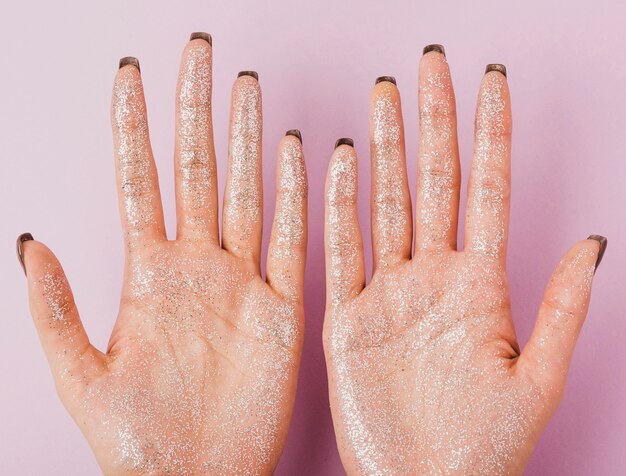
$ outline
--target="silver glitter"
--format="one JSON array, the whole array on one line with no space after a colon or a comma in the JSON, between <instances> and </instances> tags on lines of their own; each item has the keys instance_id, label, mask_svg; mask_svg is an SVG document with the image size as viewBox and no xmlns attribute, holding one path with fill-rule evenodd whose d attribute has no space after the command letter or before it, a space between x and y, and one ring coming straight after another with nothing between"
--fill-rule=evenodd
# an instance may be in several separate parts
<instances>
[{"instance_id":1,"label":"silver glitter","mask_svg":"<svg viewBox=\"0 0 626 476\"><path fill-rule=\"evenodd\" d=\"M212 128L211 109L212 82L211 78L212 64L211 48L207 42L202 40L191 43L184 57L179 76L178 86L176 150L177 166L177 195L179 202L179 227L200 235L209 228L215 236L217 229L217 213L216 166Z\"/></svg>"},{"instance_id":2,"label":"silver glitter","mask_svg":"<svg viewBox=\"0 0 626 476\"><path fill-rule=\"evenodd\" d=\"M505 92L506 82L500 73L493 72L486 75L481 86L476 115L476 129L473 161L468 190L466 231L468 246L474 250L495 258L502 257L506 250L508 222L508 209L510 194L510 149L511 137L510 118L507 118L508 91Z\"/></svg>"},{"instance_id":3,"label":"silver glitter","mask_svg":"<svg viewBox=\"0 0 626 476\"><path fill-rule=\"evenodd\" d=\"M416 207L416 236L415 241L416 249L454 249L456 240L459 194L460 170L459 166L454 94L447 62L443 55L437 54L424 57L420 72L419 108L420 116L420 139Z\"/></svg>"},{"instance_id":4,"label":"silver glitter","mask_svg":"<svg viewBox=\"0 0 626 476\"><path fill-rule=\"evenodd\" d=\"M410 197L407 180L400 99L396 86L389 82L381 82L376 86L370 110L372 170L372 214L373 244L376 266L394 265L399 259L410 257L410 237L412 230Z\"/></svg>"},{"instance_id":5,"label":"silver glitter","mask_svg":"<svg viewBox=\"0 0 626 476\"><path fill-rule=\"evenodd\" d=\"M278 167L276 209L268 251L267 264L267 280L271 287L288 299L295 300L303 293L307 237L306 215L308 189L306 171L302 150L302 146L299 140L292 136L286 136L281 142Z\"/></svg>"},{"instance_id":6,"label":"silver glitter","mask_svg":"<svg viewBox=\"0 0 626 476\"><path fill-rule=\"evenodd\" d=\"M113 120L128 251L119 315L98 374L91 376L79 392L73 392L73 415L94 449L105 474L240 474L245 475L268 474L275 468L286 437L293 401L302 346L303 319L302 290L298 288L290 300L276 293L247 262L210 240L160 240L140 232L158 223L161 204L149 145L147 123L138 70L125 66L118 74L113 95ZM210 117L210 59L204 45L190 45L180 76L177 145L180 169L179 197L190 214L181 221L192 232L209 223L199 212L213 199ZM233 98L231 170L224 213L225 233L237 230L242 238L249 238L251 224L259 224L262 201L260 166L261 134L261 96L258 84L247 77L236 81ZM304 239L303 217L278 218L278 230L295 242ZM295 185L289 181L299 181L300 191L293 189L294 199L302 196L303 165L284 163L284 187ZM235 251L246 249L243 241L235 241ZM56 300L55 286L50 286L48 294Z\"/></svg>"},{"instance_id":7,"label":"silver glitter","mask_svg":"<svg viewBox=\"0 0 626 476\"><path fill-rule=\"evenodd\" d=\"M262 142L262 104L260 87L257 81L249 76L240 76L233 85L230 131L229 158L229 170L224 199L223 222L223 246L238 255L258 260L261 237L263 203L261 158Z\"/></svg>"},{"instance_id":8,"label":"silver glitter","mask_svg":"<svg viewBox=\"0 0 626 476\"><path fill-rule=\"evenodd\" d=\"M504 260L494 258L503 256L507 223L509 131L508 102L501 79L488 74L479 101L475 158L473 168L474 189L469 201L472 243L464 252L450 249L455 241L459 175L453 98L447 66L421 75L421 148L418 196L416 251L412 259L389 269L375 271L371 281L364 289L362 246L356 210L356 156L351 148L342 146L334 155L329 169L326 226L328 298L324 327L324 343L329 379L330 398L339 449L348 474L379 475L440 474L508 474L521 472L542 428L554 408L544 397L544 391L518 363L520 356L512 321ZM381 142L397 140L397 125L375 107L373 118L373 151ZM389 160L385 166L375 164L374 171L384 171L398 158L393 148L375 160ZM374 230L374 236L397 232L392 224L378 222L390 230ZM373 208L385 202L373 196ZM380 108L389 107L382 96Z\"/></svg>"},{"instance_id":9,"label":"silver glitter","mask_svg":"<svg viewBox=\"0 0 626 476\"><path fill-rule=\"evenodd\" d=\"M112 107L112 122L114 133L115 151L118 167L118 182L121 190L126 234L135 235L149 225L157 224L155 210L161 209L157 179L151 152L141 77L135 67L127 67L120 69L114 85Z\"/></svg>"}]
</instances>

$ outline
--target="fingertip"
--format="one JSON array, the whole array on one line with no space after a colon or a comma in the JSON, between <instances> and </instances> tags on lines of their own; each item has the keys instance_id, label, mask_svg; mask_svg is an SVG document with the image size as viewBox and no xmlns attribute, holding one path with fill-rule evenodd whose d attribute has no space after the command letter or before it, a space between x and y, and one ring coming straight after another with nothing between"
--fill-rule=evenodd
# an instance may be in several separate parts
<instances>
[{"instance_id":1,"label":"fingertip","mask_svg":"<svg viewBox=\"0 0 626 476\"><path fill-rule=\"evenodd\" d=\"M288 157L303 158L302 151L302 137L300 131L296 129L292 129L287 131L280 141L279 146L279 152L280 156L284 159Z\"/></svg>"},{"instance_id":2,"label":"fingertip","mask_svg":"<svg viewBox=\"0 0 626 476\"><path fill-rule=\"evenodd\" d=\"M260 85L256 77L242 73L248 72L240 72L233 84L232 91L231 116L232 118L231 125L237 125L237 120L241 121L242 117L235 120L238 117L239 111L245 111L244 117L248 117L249 112L254 111L257 116L261 111L262 94ZM260 128L262 124L254 122L249 124L250 127Z\"/></svg>"},{"instance_id":3,"label":"fingertip","mask_svg":"<svg viewBox=\"0 0 626 476\"><path fill-rule=\"evenodd\" d=\"M338 179L350 173L351 171L356 172L356 163L357 159L353 141L349 138L341 138L336 141L334 150L331 157L329 168L329 172L331 175L331 179Z\"/></svg>"},{"instance_id":4,"label":"fingertip","mask_svg":"<svg viewBox=\"0 0 626 476\"><path fill-rule=\"evenodd\" d=\"M258 73L255 71L240 71L237 76L237 80L243 82L251 82L258 83L259 79Z\"/></svg>"},{"instance_id":5,"label":"fingertip","mask_svg":"<svg viewBox=\"0 0 626 476\"><path fill-rule=\"evenodd\" d=\"M183 51L183 61L189 61L195 58L202 58L208 56L210 57L213 50L212 45L208 41L201 38L191 38L187 44L186 43L185 48Z\"/></svg>"},{"instance_id":6,"label":"fingertip","mask_svg":"<svg viewBox=\"0 0 626 476\"><path fill-rule=\"evenodd\" d=\"M212 37L209 33L203 32L193 32L190 36L189 42L199 42L201 41L208 45L212 47Z\"/></svg>"},{"instance_id":7,"label":"fingertip","mask_svg":"<svg viewBox=\"0 0 626 476\"><path fill-rule=\"evenodd\" d=\"M302 145L302 136L301 132L297 129L291 129L287 131L286 131L284 139L288 139L291 137L295 137Z\"/></svg>"},{"instance_id":8,"label":"fingertip","mask_svg":"<svg viewBox=\"0 0 626 476\"><path fill-rule=\"evenodd\" d=\"M419 83L418 98L421 114L428 113L425 109L428 106L436 112L442 105L446 110L447 114L451 114L455 113L455 98L449 65L445 56L434 51L423 56L419 65Z\"/></svg>"},{"instance_id":9,"label":"fingertip","mask_svg":"<svg viewBox=\"0 0 626 476\"><path fill-rule=\"evenodd\" d=\"M125 57L119 60L119 67L116 74L116 81L132 78L137 79L141 77L141 71L138 59L133 57Z\"/></svg>"},{"instance_id":10,"label":"fingertip","mask_svg":"<svg viewBox=\"0 0 626 476\"><path fill-rule=\"evenodd\" d=\"M303 190L306 194L307 188L307 179L301 140L297 130L289 130L279 143L279 156L277 166L278 179L277 186L279 190L286 189L294 189Z\"/></svg>"},{"instance_id":11,"label":"fingertip","mask_svg":"<svg viewBox=\"0 0 626 476\"><path fill-rule=\"evenodd\" d=\"M575 244L567 251L556 267L546 287L533 333L521 356L523 361L530 363L532 368L541 372L534 377L537 381L546 385L550 391L556 389L562 391L571 358L578 337L587 315L596 260L601 247L601 241L591 237Z\"/></svg>"},{"instance_id":12,"label":"fingertip","mask_svg":"<svg viewBox=\"0 0 626 476\"><path fill-rule=\"evenodd\" d=\"M330 206L346 204L345 202L355 202L357 191L358 169L356 152L352 145L344 143L336 147L332 155L328 171L326 198Z\"/></svg>"},{"instance_id":13,"label":"fingertip","mask_svg":"<svg viewBox=\"0 0 626 476\"><path fill-rule=\"evenodd\" d=\"M114 80L111 107L112 122L114 127L122 127L127 123L132 123L133 112L136 112L136 106L143 110L143 88L141 75L138 69L132 65L125 65L118 70Z\"/></svg>"},{"instance_id":14,"label":"fingertip","mask_svg":"<svg viewBox=\"0 0 626 476\"><path fill-rule=\"evenodd\" d=\"M605 251L607 247L608 242L607 238L601 235L590 235L587 239L587 241L592 241L596 243L597 252L597 256L595 264L595 271L598 268L604 256Z\"/></svg>"},{"instance_id":15,"label":"fingertip","mask_svg":"<svg viewBox=\"0 0 626 476\"><path fill-rule=\"evenodd\" d=\"M294 134L290 134L291 130L286 135L282 137L279 146L279 165L288 162L299 164L303 163L304 159L302 148L302 143L300 138Z\"/></svg>"},{"instance_id":16,"label":"fingertip","mask_svg":"<svg viewBox=\"0 0 626 476\"><path fill-rule=\"evenodd\" d=\"M331 171L336 171L345 169L346 166L351 165L356 166L356 153L353 140L349 138L341 138L336 141L334 150L332 154L330 167Z\"/></svg>"},{"instance_id":17,"label":"fingertip","mask_svg":"<svg viewBox=\"0 0 626 476\"><path fill-rule=\"evenodd\" d=\"M482 84L487 85L500 84L504 86L508 84L507 78L506 69L503 65L487 65L485 72L482 79Z\"/></svg>"},{"instance_id":18,"label":"fingertip","mask_svg":"<svg viewBox=\"0 0 626 476\"><path fill-rule=\"evenodd\" d=\"M25 264L28 280L28 299L30 312L57 385L58 389L66 389L78 382L83 383L86 376L85 372L94 369L91 364L99 363L102 355L90 346L88 338L80 320L72 292L63 268L54 254L45 244L34 240L27 240L22 243Z\"/></svg>"},{"instance_id":19,"label":"fingertip","mask_svg":"<svg viewBox=\"0 0 626 476\"><path fill-rule=\"evenodd\" d=\"M426 51L426 46L424 53L420 59L419 66L420 69L425 68L441 68L443 69L448 68L448 62L446 57L445 52L434 49ZM432 46L439 46L443 48L441 45L429 45Z\"/></svg>"},{"instance_id":20,"label":"fingertip","mask_svg":"<svg viewBox=\"0 0 626 476\"><path fill-rule=\"evenodd\" d=\"M327 305L335 305L350 296L358 294L365 284L364 272L362 238L358 222L357 201L357 156L351 139L343 138L338 140L329 165L326 183L324 239L328 289L327 298Z\"/></svg>"},{"instance_id":21,"label":"fingertip","mask_svg":"<svg viewBox=\"0 0 626 476\"><path fill-rule=\"evenodd\" d=\"M29 232L18 237L18 259L22 265L25 275L30 279L41 275L44 271L44 267L48 265L51 261L56 261L56 258L50 249L43 243L33 239ZM30 235L30 240L26 235Z\"/></svg>"},{"instance_id":22,"label":"fingertip","mask_svg":"<svg viewBox=\"0 0 626 476\"><path fill-rule=\"evenodd\" d=\"M451 81L449 64L445 55L434 50L424 54L421 58L419 62L418 72L420 87L419 93L424 93L426 89L431 90L447 90Z\"/></svg>"},{"instance_id":23,"label":"fingertip","mask_svg":"<svg viewBox=\"0 0 626 476\"><path fill-rule=\"evenodd\" d=\"M119 61L118 70L122 70L123 69L127 70L130 68L135 69L136 71L140 73L141 72L139 60L135 57L129 56L128 56L121 58Z\"/></svg>"},{"instance_id":24,"label":"fingertip","mask_svg":"<svg viewBox=\"0 0 626 476\"><path fill-rule=\"evenodd\" d=\"M34 239L31 233L26 232L19 235L16 240L16 252L19 263L25 275L26 275L26 270L24 260L24 251L25 243Z\"/></svg>"},{"instance_id":25,"label":"fingertip","mask_svg":"<svg viewBox=\"0 0 626 476\"><path fill-rule=\"evenodd\" d=\"M390 86L397 86L397 82L395 77L387 75L383 76L381 76L375 79L375 87L379 85L381 85L381 87Z\"/></svg>"},{"instance_id":26,"label":"fingertip","mask_svg":"<svg viewBox=\"0 0 626 476\"><path fill-rule=\"evenodd\" d=\"M376 103L378 98L383 97L389 98L393 102L398 101L400 96L399 94L399 90L395 82L392 82L385 80L375 83L371 93L371 103L373 107Z\"/></svg>"},{"instance_id":27,"label":"fingertip","mask_svg":"<svg viewBox=\"0 0 626 476\"><path fill-rule=\"evenodd\" d=\"M506 77L502 74L492 70L483 76L480 87L476 118L476 128L497 136L510 136L512 128L512 118L510 93Z\"/></svg>"},{"instance_id":28,"label":"fingertip","mask_svg":"<svg viewBox=\"0 0 626 476\"><path fill-rule=\"evenodd\" d=\"M563 263L570 263L574 265L584 265L593 264L595 267L595 263L599 256L602 246L601 242L593 238L589 238L579 241L570 248L562 260Z\"/></svg>"},{"instance_id":29,"label":"fingertip","mask_svg":"<svg viewBox=\"0 0 626 476\"><path fill-rule=\"evenodd\" d=\"M500 94L503 99L509 99L509 91L508 82L506 74L494 69L485 72L481 81L481 89L491 94L496 94L498 95L492 99L497 99Z\"/></svg>"},{"instance_id":30,"label":"fingertip","mask_svg":"<svg viewBox=\"0 0 626 476\"><path fill-rule=\"evenodd\" d=\"M493 72L498 73L504 76L504 78L507 78L507 70L505 65L501 64L488 64L485 69L485 75L486 75Z\"/></svg>"},{"instance_id":31,"label":"fingertip","mask_svg":"<svg viewBox=\"0 0 626 476\"><path fill-rule=\"evenodd\" d=\"M293 129L286 132L280 141L277 165L276 200L276 206L268 250L266 271L267 281L271 287L284 297L298 302L302 301L304 273L304 266L306 259L307 231L307 207L308 184L302 151L301 136L298 130Z\"/></svg>"},{"instance_id":32,"label":"fingertip","mask_svg":"<svg viewBox=\"0 0 626 476\"><path fill-rule=\"evenodd\" d=\"M190 40L186 45L183 51L180 65L177 88L177 108L203 107L209 110L211 109L212 77L211 45L209 41L200 37L193 36L200 33L193 33ZM204 126L211 122L211 118L199 117L197 113L186 112L181 120L187 125Z\"/></svg>"},{"instance_id":33,"label":"fingertip","mask_svg":"<svg viewBox=\"0 0 626 476\"><path fill-rule=\"evenodd\" d=\"M590 285L600 260L602 259L603 252L602 243L594 238L589 238L579 242L571 248L562 262L562 265L566 272L571 272L579 275L584 278L584 285Z\"/></svg>"},{"instance_id":34,"label":"fingertip","mask_svg":"<svg viewBox=\"0 0 626 476\"><path fill-rule=\"evenodd\" d=\"M400 92L395 84L387 81L376 83L372 91L369 105L370 147L372 163L387 164L388 171L404 172L404 128ZM401 170L394 169L396 164L401 165ZM354 147L353 141L349 143L350 147ZM398 161L393 166L389 162Z\"/></svg>"},{"instance_id":35,"label":"fingertip","mask_svg":"<svg viewBox=\"0 0 626 476\"><path fill-rule=\"evenodd\" d=\"M592 283L596 267L596 263L600 247L598 241L587 239L574 244L565 254L556 267L551 277L545 293L544 300L551 305L560 308L576 308L583 302L588 302L590 295Z\"/></svg>"},{"instance_id":36,"label":"fingertip","mask_svg":"<svg viewBox=\"0 0 626 476\"><path fill-rule=\"evenodd\" d=\"M425 56L429 55L427 56L441 55L445 58L446 54L444 46L440 44L431 44L426 46L423 49L422 55Z\"/></svg>"},{"instance_id":37,"label":"fingertip","mask_svg":"<svg viewBox=\"0 0 626 476\"><path fill-rule=\"evenodd\" d=\"M194 52L196 52L199 54L211 54L212 50L212 46L211 43L204 39L200 38L191 38L189 42L186 45L183 52L183 57L185 58Z\"/></svg>"},{"instance_id":38,"label":"fingertip","mask_svg":"<svg viewBox=\"0 0 626 476\"><path fill-rule=\"evenodd\" d=\"M43 243L34 240L30 240L23 243L24 260L29 292L29 300L32 314L36 321L48 318L52 314L54 318L61 319L60 314L64 313L70 308L73 301L65 273L55 254Z\"/></svg>"},{"instance_id":39,"label":"fingertip","mask_svg":"<svg viewBox=\"0 0 626 476\"><path fill-rule=\"evenodd\" d=\"M339 138L335 143L335 153L341 148L345 151L347 147L348 148L353 149L354 147L354 143L353 139L345 137L343 138ZM342 148L342 146L346 146L344 147Z\"/></svg>"}]
</instances>

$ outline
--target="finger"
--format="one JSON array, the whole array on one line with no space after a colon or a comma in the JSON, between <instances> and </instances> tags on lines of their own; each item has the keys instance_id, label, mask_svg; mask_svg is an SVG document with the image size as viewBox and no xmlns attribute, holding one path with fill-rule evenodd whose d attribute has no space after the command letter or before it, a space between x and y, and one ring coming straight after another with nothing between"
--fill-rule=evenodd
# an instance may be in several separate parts
<instances>
[{"instance_id":1,"label":"finger","mask_svg":"<svg viewBox=\"0 0 626 476\"><path fill-rule=\"evenodd\" d=\"M586 316L590 299L593 276L606 247L606 238L594 235L588 239L580 242L572 247L561 261L552 275L545 291L534 330L528 343L522 353L519 364L531 369L534 380L547 387L562 388L567 372L577 339Z\"/></svg>"},{"instance_id":2,"label":"finger","mask_svg":"<svg viewBox=\"0 0 626 476\"><path fill-rule=\"evenodd\" d=\"M363 288L365 284L365 272L362 237L359 226L357 208L357 157L351 139L339 139L331 160L326 181L325 226L325 234L327 297L327 306L334 306L356 296Z\"/></svg>"},{"instance_id":3,"label":"finger","mask_svg":"<svg viewBox=\"0 0 626 476\"><path fill-rule=\"evenodd\" d=\"M157 173L152 153L149 136L146 107L138 61L134 58L123 58L120 62L120 68L117 73L114 84L111 115L116 163L116 173L121 216L128 248L131 249L139 245L164 240L166 236Z\"/></svg>"},{"instance_id":4,"label":"finger","mask_svg":"<svg viewBox=\"0 0 626 476\"><path fill-rule=\"evenodd\" d=\"M28 284L30 310L45 353L50 365L56 383L59 388L84 384L98 366L101 354L90 343L80 320L70 287L62 268L55 256L44 244L33 240L31 234L23 234L18 239L18 256L23 264Z\"/></svg>"},{"instance_id":5,"label":"finger","mask_svg":"<svg viewBox=\"0 0 626 476\"><path fill-rule=\"evenodd\" d=\"M261 159L262 141L262 104L260 87L255 72L241 72L233 86L230 124L229 157L228 173L224 199L222 244L224 248L237 256L251 261L258 270L262 235L262 202L263 204Z\"/></svg>"},{"instance_id":6,"label":"finger","mask_svg":"<svg viewBox=\"0 0 626 476\"><path fill-rule=\"evenodd\" d=\"M267 267L267 280L271 287L285 298L301 302L303 295L307 237L307 196L308 190L306 170L302 150L301 136L299 131L292 130L282 139L279 148L277 171L276 209L268 250Z\"/></svg>"},{"instance_id":7,"label":"finger","mask_svg":"<svg viewBox=\"0 0 626 476\"><path fill-rule=\"evenodd\" d=\"M391 266L410 258L412 229L411 202L407 178L403 123L400 96L393 77L379 77L372 93L370 106L371 185L372 238L374 261L374 268Z\"/></svg>"},{"instance_id":8,"label":"finger","mask_svg":"<svg viewBox=\"0 0 626 476\"><path fill-rule=\"evenodd\" d=\"M423 250L456 249L460 180L460 170L458 146L455 97L448 65L442 45L430 45L425 48L419 69L419 103L420 137L416 202L416 221L415 250Z\"/></svg>"},{"instance_id":9,"label":"finger","mask_svg":"<svg viewBox=\"0 0 626 476\"><path fill-rule=\"evenodd\" d=\"M177 211L177 238L202 238L218 244L218 207L216 162L213 133L211 105L212 83L212 51L210 34L193 33L183 53L177 86L175 156Z\"/></svg>"},{"instance_id":10,"label":"finger","mask_svg":"<svg viewBox=\"0 0 626 476\"><path fill-rule=\"evenodd\" d=\"M489 65L480 87L475 123L475 134L474 153L468 187L468 194L466 228L466 248L504 261L506 253L510 198L510 172L511 130L512 124L510 98L504 67L500 65Z\"/></svg>"}]
</instances>

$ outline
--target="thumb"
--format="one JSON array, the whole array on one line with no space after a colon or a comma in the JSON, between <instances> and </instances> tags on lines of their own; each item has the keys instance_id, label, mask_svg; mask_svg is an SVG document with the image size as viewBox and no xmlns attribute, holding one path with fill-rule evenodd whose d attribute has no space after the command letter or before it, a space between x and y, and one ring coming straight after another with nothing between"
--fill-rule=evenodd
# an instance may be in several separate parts
<instances>
[{"instance_id":1,"label":"thumb","mask_svg":"<svg viewBox=\"0 0 626 476\"><path fill-rule=\"evenodd\" d=\"M577 339L586 316L590 299L593 277L606 249L607 239L598 235L592 235L586 240L581 241L571 248L557 266L549 281L540 308L536 324L530 339L521 355L519 364L529 366L534 381L547 390L556 390L560 393L564 387L568 369Z\"/></svg>"},{"instance_id":2,"label":"thumb","mask_svg":"<svg viewBox=\"0 0 626 476\"><path fill-rule=\"evenodd\" d=\"M83 383L102 356L90 343L79 317L74 298L62 267L53 253L43 244L34 240L30 233L24 233L17 238L18 258L27 276L30 310L44 350L52 371L58 389Z\"/></svg>"}]
</instances>

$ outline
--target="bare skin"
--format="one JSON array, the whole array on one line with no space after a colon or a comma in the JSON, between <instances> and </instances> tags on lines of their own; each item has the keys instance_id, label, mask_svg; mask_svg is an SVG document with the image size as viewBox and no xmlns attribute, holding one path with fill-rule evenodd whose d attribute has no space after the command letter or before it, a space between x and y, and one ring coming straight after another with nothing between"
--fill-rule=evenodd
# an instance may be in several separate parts
<instances>
[{"instance_id":1,"label":"bare skin","mask_svg":"<svg viewBox=\"0 0 626 476\"><path fill-rule=\"evenodd\" d=\"M112 118L120 207L126 247L126 265L119 313L106 354L90 345L61 266L50 250L38 241L25 241L23 247L31 310L62 401L87 438L104 473L111 474L271 474L284 445L293 405L302 346L307 183L300 139L294 134L285 135L279 146L276 213L268 253L266 281L259 274L262 225L261 128L261 91L257 80L250 74L239 76L233 85L228 174L224 203L221 243L218 232L217 178L211 114L211 45L204 38L192 39L183 52L177 95L176 150L177 238L169 242L166 237L156 170L151 151L140 70L133 64L122 65L115 78L112 106Z\"/></svg>"},{"instance_id":2,"label":"bare skin","mask_svg":"<svg viewBox=\"0 0 626 476\"><path fill-rule=\"evenodd\" d=\"M332 157L327 180L326 224L327 304L324 326L324 344L328 370L331 407L340 456L348 474L521 474L542 431L561 400L573 348L587 312L597 259L606 242L600 237L584 240L573 246L558 265L546 289L532 337L522 351L517 343L511 313L505 264L510 192L511 108L506 76L495 68L485 74L481 84L476 116L474 156L469 180L464 249L456 249L460 181L454 93L444 52L435 50L423 55L419 71L420 149L414 237L404 149L404 137L399 92L394 83L384 80L375 86L371 98L372 224L374 271L371 281L365 286L364 256L356 205L357 156L353 147L344 144L337 147Z\"/></svg>"}]
</instances>

